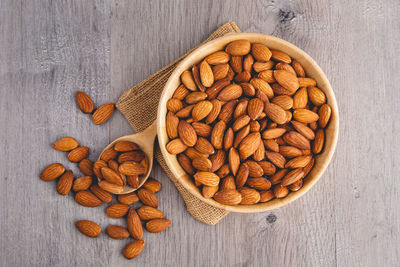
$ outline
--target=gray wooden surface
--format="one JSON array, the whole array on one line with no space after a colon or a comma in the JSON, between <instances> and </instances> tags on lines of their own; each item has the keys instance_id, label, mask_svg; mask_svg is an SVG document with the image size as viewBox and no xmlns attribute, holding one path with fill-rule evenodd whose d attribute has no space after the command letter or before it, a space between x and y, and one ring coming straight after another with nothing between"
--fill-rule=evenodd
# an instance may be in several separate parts
<instances>
[{"instance_id":1,"label":"gray wooden surface","mask_svg":"<svg viewBox=\"0 0 400 267\"><path fill-rule=\"evenodd\" d=\"M399 120L400 102L400 2L396 0L374 1L367 0L349 1L310 0L290 1L133 1L127 0L99 1L46 1L0 0L0 236L0 266L316 266L398 266L400 262L400 125ZM44 183L37 178L43 167L57 160L77 172L76 166L67 162L65 154L51 149L49 144L67 134L76 137L81 144L90 146L92 161L111 139L133 132L119 112L105 125L95 127L88 117L77 110L73 95L79 89L88 92L98 104L117 100L121 93L184 53L207 37L215 28L228 21L236 21L241 30L272 34L294 43L306 51L318 62L329 78L335 91L340 109L341 127L336 154L323 178L307 195L282 209L260 214L231 214L215 226L208 226L194 220L185 210L184 204L177 191L158 165L152 173L163 182L163 190L159 194L161 208L173 222L172 227L162 234L145 234L146 248L137 259L127 262L120 253L127 241L112 240L105 235L96 239L90 239L75 231L74 222L79 219L92 219L104 227L111 223L123 222L106 218L103 206L93 210L76 205L71 196L61 197L55 192L55 183Z\"/></svg>"}]
</instances>

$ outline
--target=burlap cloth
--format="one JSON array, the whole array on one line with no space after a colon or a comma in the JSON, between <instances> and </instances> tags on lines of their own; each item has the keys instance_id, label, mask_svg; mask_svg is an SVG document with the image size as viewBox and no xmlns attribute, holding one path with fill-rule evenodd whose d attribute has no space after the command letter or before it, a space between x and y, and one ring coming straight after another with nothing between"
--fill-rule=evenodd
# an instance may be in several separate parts
<instances>
[{"instance_id":1,"label":"burlap cloth","mask_svg":"<svg viewBox=\"0 0 400 267\"><path fill-rule=\"evenodd\" d=\"M129 90L123 93L116 105L119 110L125 117L136 132L142 131L152 124L153 121L156 120L158 103L165 84L178 63L188 54L193 50L193 49L167 66L158 71ZM155 157L168 176L184 199L188 212L196 219L202 222L213 226L230 212L208 205L187 191L177 180L168 168L164 160L158 145L156 143L155 152ZM204 42L207 42L223 35L230 33L240 32L240 30L234 22L230 22L221 26L208 37Z\"/></svg>"}]
</instances>

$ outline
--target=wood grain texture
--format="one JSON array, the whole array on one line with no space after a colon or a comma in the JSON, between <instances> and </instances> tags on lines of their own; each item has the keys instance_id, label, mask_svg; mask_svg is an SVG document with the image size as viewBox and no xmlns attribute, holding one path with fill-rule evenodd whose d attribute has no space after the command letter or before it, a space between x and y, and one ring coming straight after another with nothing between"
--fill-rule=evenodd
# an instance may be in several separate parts
<instances>
[{"instance_id":1,"label":"wood grain texture","mask_svg":"<svg viewBox=\"0 0 400 267\"><path fill-rule=\"evenodd\" d=\"M400 79L398 73L400 45L400 4L398 0L376 1L324 1L310 0L288 1L148 1L144 0L76 1L40 1L4 0L0 3L0 123L1 127L0 142L2 153L0 164L0 266L319 266L396 266L400 261L400 153L399 121ZM110 223L123 225L123 221L105 218L104 206L94 209L79 207L70 196L62 197L55 192L55 183L39 181L38 174L48 164L58 161L77 172L76 165L67 162L65 153L52 150L49 144L65 135L75 136L80 143L91 147L90 159L94 159L109 141L132 132L128 124L117 111L105 125L96 126L76 108L73 95L79 88L88 93L98 105L117 100L121 93L198 44L216 28L227 21L236 21L241 30L272 34L292 42L310 54L326 73L335 91L341 114L341 128L336 154L326 173L312 190L299 200L279 210L260 214L231 214L214 227L197 222L185 210L184 204L177 191L158 165L153 170L153 175L164 184L159 194L161 210L174 222L166 232L159 234L145 233L146 247L137 259L128 262L122 257L121 250L127 242L109 239L103 234L99 239L89 239L75 230L74 221L81 219L93 219L105 229Z\"/></svg>"}]
</instances>

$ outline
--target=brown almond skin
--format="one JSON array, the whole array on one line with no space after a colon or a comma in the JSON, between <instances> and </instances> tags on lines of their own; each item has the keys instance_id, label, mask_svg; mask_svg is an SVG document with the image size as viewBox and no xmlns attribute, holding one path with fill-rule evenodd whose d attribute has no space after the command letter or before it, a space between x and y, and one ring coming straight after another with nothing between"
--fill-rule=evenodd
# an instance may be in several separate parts
<instances>
[{"instance_id":1,"label":"brown almond skin","mask_svg":"<svg viewBox=\"0 0 400 267\"><path fill-rule=\"evenodd\" d=\"M117 203L118 204L113 204L107 207L106 209L106 213L108 217L113 218L120 218L124 216L128 213L129 209L129 206L125 204L121 204Z\"/></svg>"},{"instance_id":2,"label":"brown almond skin","mask_svg":"<svg viewBox=\"0 0 400 267\"><path fill-rule=\"evenodd\" d=\"M229 151L228 160L230 169L233 175L237 175L236 174L239 168L240 164L240 159L239 154L232 146Z\"/></svg>"},{"instance_id":3,"label":"brown almond skin","mask_svg":"<svg viewBox=\"0 0 400 267\"><path fill-rule=\"evenodd\" d=\"M188 157L184 154L180 154L178 157L178 161L181 166L189 175L193 175L195 172L192 165L191 166L191 161L189 157Z\"/></svg>"},{"instance_id":4,"label":"brown almond skin","mask_svg":"<svg viewBox=\"0 0 400 267\"><path fill-rule=\"evenodd\" d=\"M271 188L271 182L267 179L263 177L259 177L255 178L249 178L247 181L247 185L258 190L267 190Z\"/></svg>"},{"instance_id":5,"label":"brown almond skin","mask_svg":"<svg viewBox=\"0 0 400 267\"><path fill-rule=\"evenodd\" d=\"M261 141L261 137L260 133L251 133L243 139L243 140L240 144L239 151L241 159L245 159L254 154L254 153L257 149Z\"/></svg>"},{"instance_id":6,"label":"brown almond skin","mask_svg":"<svg viewBox=\"0 0 400 267\"><path fill-rule=\"evenodd\" d=\"M189 91L182 83L175 91L172 97L177 99L182 100L189 94Z\"/></svg>"},{"instance_id":7,"label":"brown almond skin","mask_svg":"<svg viewBox=\"0 0 400 267\"><path fill-rule=\"evenodd\" d=\"M62 164L58 163L54 163L49 165L41 172L40 179L44 181L50 181L55 179L62 175L65 171L65 167Z\"/></svg>"},{"instance_id":8,"label":"brown almond skin","mask_svg":"<svg viewBox=\"0 0 400 267\"><path fill-rule=\"evenodd\" d=\"M92 113L94 109L94 105L92 99L85 93L81 91L78 91L76 94L76 101L79 108L82 112L88 114Z\"/></svg>"},{"instance_id":9,"label":"brown almond skin","mask_svg":"<svg viewBox=\"0 0 400 267\"><path fill-rule=\"evenodd\" d=\"M287 186L295 182L300 179L304 176L304 170L301 168L297 168L299 169L295 169L286 174L285 177L283 177L281 184L283 186Z\"/></svg>"},{"instance_id":10,"label":"brown almond skin","mask_svg":"<svg viewBox=\"0 0 400 267\"><path fill-rule=\"evenodd\" d=\"M184 144L190 147L194 146L196 144L197 140L197 136L196 132L192 126L192 125L183 120L181 120L178 125L178 133L180 138Z\"/></svg>"},{"instance_id":11,"label":"brown almond skin","mask_svg":"<svg viewBox=\"0 0 400 267\"><path fill-rule=\"evenodd\" d=\"M82 147L78 147L69 152L67 158L68 156L68 160L72 162L79 162L88 156L89 152L89 148L85 146L80 146Z\"/></svg>"},{"instance_id":12,"label":"brown almond skin","mask_svg":"<svg viewBox=\"0 0 400 267\"><path fill-rule=\"evenodd\" d=\"M212 163L212 168L209 170L212 172L214 172L220 169L223 165L225 161L226 157L226 155L225 151L221 150L217 150L215 154L211 155L210 159Z\"/></svg>"},{"instance_id":13,"label":"brown almond skin","mask_svg":"<svg viewBox=\"0 0 400 267\"><path fill-rule=\"evenodd\" d=\"M92 117L92 121L97 125L99 125L105 122L109 119L112 114L114 110L114 103L106 103L98 108L93 114Z\"/></svg>"},{"instance_id":14,"label":"brown almond skin","mask_svg":"<svg viewBox=\"0 0 400 267\"><path fill-rule=\"evenodd\" d=\"M134 192L131 193L118 195L117 200L122 204L130 205L135 203L139 201L139 199L136 193Z\"/></svg>"},{"instance_id":15,"label":"brown almond skin","mask_svg":"<svg viewBox=\"0 0 400 267\"><path fill-rule=\"evenodd\" d=\"M101 172L104 179L110 183L121 186L123 185L123 181L120 175L116 172L110 168L106 167L102 167L104 168L101 168Z\"/></svg>"},{"instance_id":16,"label":"brown almond skin","mask_svg":"<svg viewBox=\"0 0 400 267\"><path fill-rule=\"evenodd\" d=\"M130 207L127 218L127 222L128 230L131 235L134 239L141 239L143 236L143 229L142 224L138 215L134 209Z\"/></svg>"},{"instance_id":17,"label":"brown almond skin","mask_svg":"<svg viewBox=\"0 0 400 267\"><path fill-rule=\"evenodd\" d=\"M69 170L63 174L60 178L57 183L57 192L61 195L67 195L70 191L72 187L73 181L73 172L70 170Z\"/></svg>"},{"instance_id":18,"label":"brown almond skin","mask_svg":"<svg viewBox=\"0 0 400 267\"><path fill-rule=\"evenodd\" d=\"M197 89L192 73L190 71L186 70L181 75L181 80L183 84L184 84L186 88L192 91L196 91Z\"/></svg>"},{"instance_id":19,"label":"brown almond skin","mask_svg":"<svg viewBox=\"0 0 400 267\"><path fill-rule=\"evenodd\" d=\"M179 118L173 113L169 111L166 118L166 128L168 136L170 139L174 139L178 137L178 130Z\"/></svg>"},{"instance_id":20,"label":"brown almond skin","mask_svg":"<svg viewBox=\"0 0 400 267\"><path fill-rule=\"evenodd\" d=\"M216 186L219 184L220 180L220 179L215 173L211 172L200 171L195 174L194 177L196 181L204 185L211 186Z\"/></svg>"},{"instance_id":21,"label":"brown almond skin","mask_svg":"<svg viewBox=\"0 0 400 267\"><path fill-rule=\"evenodd\" d=\"M107 234L112 238L114 239L121 240L125 239L129 237L129 233L127 229L121 226L117 225L109 225L106 230Z\"/></svg>"},{"instance_id":22,"label":"brown almond skin","mask_svg":"<svg viewBox=\"0 0 400 267\"><path fill-rule=\"evenodd\" d=\"M92 185L90 188L90 189L93 193L95 195L102 201L106 203L107 203L111 202L113 197L112 194L104 190L97 185Z\"/></svg>"},{"instance_id":23,"label":"brown almond skin","mask_svg":"<svg viewBox=\"0 0 400 267\"><path fill-rule=\"evenodd\" d=\"M118 141L114 146L114 150L118 151L119 152L127 152L135 150L139 150L140 148L137 144L129 141Z\"/></svg>"},{"instance_id":24,"label":"brown almond skin","mask_svg":"<svg viewBox=\"0 0 400 267\"><path fill-rule=\"evenodd\" d=\"M263 203L272 200L275 196L272 190L268 190L266 191L261 191L260 194L260 200L259 202Z\"/></svg>"},{"instance_id":25,"label":"brown almond skin","mask_svg":"<svg viewBox=\"0 0 400 267\"><path fill-rule=\"evenodd\" d=\"M115 148L110 148L108 149L103 152L102 153L100 157L100 159L104 161L105 162L107 162L112 159L115 159L117 155L118 154L116 150L113 149Z\"/></svg>"},{"instance_id":26,"label":"brown almond skin","mask_svg":"<svg viewBox=\"0 0 400 267\"><path fill-rule=\"evenodd\" d=\"M102 201L93 194L87 191L80 191L76 193L75 197L75 201L79 204L83 206L90 207L96 207L101 205L102 203Z\"/></svg>"},{"instance_id":27,"label":"brown almond skin","mask_svg":"<svg viewBox=\"0 0 400 267\"><path fill-rule=\"evenodd\" d=\"M60 151L69 151L74 149L78 147L79 145L79 143L72 137L65 137L56 141L52 144L52 148L53 148Z\"/></svg>"},{"instance_id":28,"label":"brown almond skin","mask_svg":"<svg viewBox=\"0 0 400 267\"><path fill-rule=\"evenodd\" d=\"M98 183L99 187L100 187L104 190L111 193L116 194L122 193L124 189L124 186L121 186L110 183L104 180L103 180Z\"/></svg>"},{"instance_id":29,"label":"brown almond skin","mask_svg":"<svg viewBox=\"0 0 400 267\"><path fill-rule=\"evenodd\" d=\"M201 82L200 77L200 70L199 65L194 65L192 68L192 73L194 82L201 92L205 92L206 89Z\"/></svg>"},{"instance_id":30,"label":"brown almond skin","mask_svg":"<svg viewBox=\"0 0 400 267\"><path fill-rule=\"evenodd\" d=\"M72 190L76 192L84 190L86 190L91 186L92 182L92 177L90 176L84 176L76 179L75 180L73 184Z\"/></svg>"},{"instance_id":31,"label":"brown almond skin","mask_svg":"<svg viewBox=\"0 0 400 267\"><path fill-rule=\"evenodd\" d=\"M143 188L142 188L137 191L137 194L141 202L145 205L150 206L154 208L157 208L158 206L158 200L155 194L151 191L147 189Z\"/></svg>"},{"instance_id":32,"label":"brown almond skin","mask_svg":"<svg viewBox=\"0 0 400 267\"><path fill-rule=\"evenodd\" d=\"M324 145L325 137L324 129L321 129L317 130L315 139L313 143L312 148L314 154L318 154L321 153L322 149Z\"/></svg>"},{"instance_id":33,"label":"brown almond skin","mask_svg":"<svg viewBox=\"0 0 400 267\"><path fill-rule=\"evenodd\" d=\"M101 229L99 225L91 221L87 220L80 220L78 221L77 221L75 225L76 225L77 229L83 234L89 237L93 237L92 238L99 236L101 233Z\"/></svg>"},{"instance_id":34,"label":"brown almond skin","mask_svg":"<svg viewBox=\"0 0 400 267\"><path fill-rule=\"evenodd\" d=\"M252 54L256 60L256 61L265 62L269 61L272 55L272 53L268 47L262 44L254 43L251 46L251 50Z\"/></svg>"},{"instance_id":35,"label":"brown almond skin","mask_svg":"<svg viewBox=\"0 0 400 267\"><path fill-rule=\"evenodd\" d=\"M171 154L175 155L184 152L187 148L187 147L182 141L180 138L178 138L170 141L169 142L166 146L166 150Z\"/></svg>"},{"instance_id":36,"label":"brown almond skin","mask_svg":"<svg viewBox=\"0 0 400 267\"><path fill-rule=\"evenodd\" d=\"M148 178L146 182L143 185L143 187L155 193L160 191L162 186L161 183L153 178Z\"/></svg>"},{"instance_id":37,"label":"brown almond skin","mask_svg":"<svg viewBox=\"0 0 400 267\"><path fill-rule=\"evenodd\" d=\"M258 203L260 200L260 194L257 190L245 187L244 187L239 190L239 192L242 197L242 199L240 203L242 205L252 205Z\"/></svg>"},{"instance_id":38,"label":"brown almond skin","mask_svg":"<svg viewBox=\"0 0 400 267\"><path fill-rule=\"evenodd\" d=\"M223 139L226 127L226 123L224 121L220 121L215 124L211 134L211 143L214 147L216 149L222 149L223 145Z\"/></svg>"},{"instance_id":39,"label":"brown almond skin","mask_svg":"<svg viewBox=\"0 0 400 267\"><path fill-rule=\"evenodd\" d=\"M318 112L319 116L319 118L318 123L321 128L325 128L327 125L330 119L332 111L331 112L331 107L327 104L323 104L320 108Z\"/></svg>"},{"instance_id":40,"label":"brown almond skin","mask_svg":"<svg viewBox=\"0 0 400 267\"><path fill-rule=\"evenodd\" d=\"M311 149L310 141L305 138L304 136L299 133L294 131L290 131L283 136L283 140L289 145L296 147L300 149Z\"/></svg>"},{"instance_id":41,"label":"brown almond skin","mask_svg":"<svg viewBox=\"0 0 400 267\"><path fill-rule=\"evenodd\" d=\"M276 198L283 198L287 196L289 192L288 188L284 186L280 185L277 185L274 189L273 191Z\"/></svg>"},{"instance_id":42,"label":"brown almond skin","mask_svg":"<svg viewBox=\"0 0 400 267\"><path fill-rule=\"evenodd\" d=\"M163 231L171 225L171 221L167 219L155 219L151 220L146 223L146 230L152 233L158 233Z\"/></svg>"},{"instance_id":43,"label":"brown almond skin","mask_svg":"<svg viewBox=\"0 0 400 267\"><path fill-rule=\"evenodd\" d=\"M232 41L232 42L228 44L225 50L228 53L233 56L240 56L248 54L250 52L251 46L250 42L247 40L235 40L237 41Z\"/></svg>"},{"instance_id":44,"label":"brown almond skin","mask_svg":"<svg viewBox=\"0 0 400 267\"><path fill-rule=\"evenodd\" d=\"M244 164L241 164L237 174L236 177L236 186L239 188L243 186L246 182L248 178L249 174L249 168L247 164L243 163Z\"/></svg>"},{"instance_id":45,"label":"brown almond skin","mask_svg":"<svg viewBox=\"0 0 400 267\"><path fill-rule=\"evenodd\" d=\"M203 186L202 191L202 193L203 197L208 198L212 198L218 190L220 188L217 186Z\"/></svg>"},{"instance_id":46,"label":"brown almond skin","mask_svg":"<svg viewBox=\"0 0 400 267\"><path fill-rule=\"evenodd\" d=\"M240 203L242 199L242 197L240 193L236 190L221 190L223 191L219 191L213 196L214 200L222 204L227 205L236 205Z\"/></svg>"},{"instance_id":47,"label":"brown almond skin","mask_svg":"<svg viewBox=\"0 0 400 267\"><path fill-rule=\"evenodd\" d=\"M123 254L125 258L130 259L136 258L141 252L143 249L145 245L145 241L143 240L136 240L126 246L123 251Z\"/></svg>"},{"instance_id":48,"label":"brown almond skin","mask_svg":"<svg viewBox=\"0 0 400 267\"><path fill-rule=\"evenodd\" d=\"M93 162L88 159L83 159L83 160L79 162L78 166L80 171L85 175L88 176L92 176L94 174L93 171Z\"/></svg>"},{"instance_id":49,"label":"brown almond skin","mask_svg":"<svg viewBox=\"0 0 400 267\"><path fill-rule=\"evenodd\" d=\"M155 219L160 219L164 217L164 213L159 210L155 208L148 206L143 206L138 209L137 208L137 213L141 220L144 221Z\"/></svg>"},{"instance_id":50,"label":"brown almond skin","mask_svg":"<svg viewBox=\"0 0 400 267\"><path fill-rule=\"evenodd\" d=\"M147 170L146 169L145 167L138 163L133 161L126 161L119 165L119 172L126 175L141 175L145 174Z\"/></svg>"}]
</instances>

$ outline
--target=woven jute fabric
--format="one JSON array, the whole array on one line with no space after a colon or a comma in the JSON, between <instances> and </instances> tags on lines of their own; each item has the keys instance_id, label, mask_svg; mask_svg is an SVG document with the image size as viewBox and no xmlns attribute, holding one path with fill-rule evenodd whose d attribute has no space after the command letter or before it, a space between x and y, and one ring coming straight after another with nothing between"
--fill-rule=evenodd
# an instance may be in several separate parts
<instances>
[{"instance_id":1,"label":"woven jute fabric","mask_svg":"<svg viewBox=\"0 0 400 267\"><path fill-rule=\"evenodd\" d=\"M165 84L178 63L190 53L193 49L184 55L170 64L155 73L129 90L123 93L116 105L118 109L125 117L136 132L142 131L152 124L156 120L158 103ZM202 222L213 226L230 212L209 205L205 203L185 189L179 182L169 169L163 157L157 143L155 146L155 157L168 176L184 199L188 212L196 219ZM207 42L221 36L231 33L240 32L240 30L234 22L230 22L221 26L208 37L203 43Z\"/></svg>"}]
</instances>

